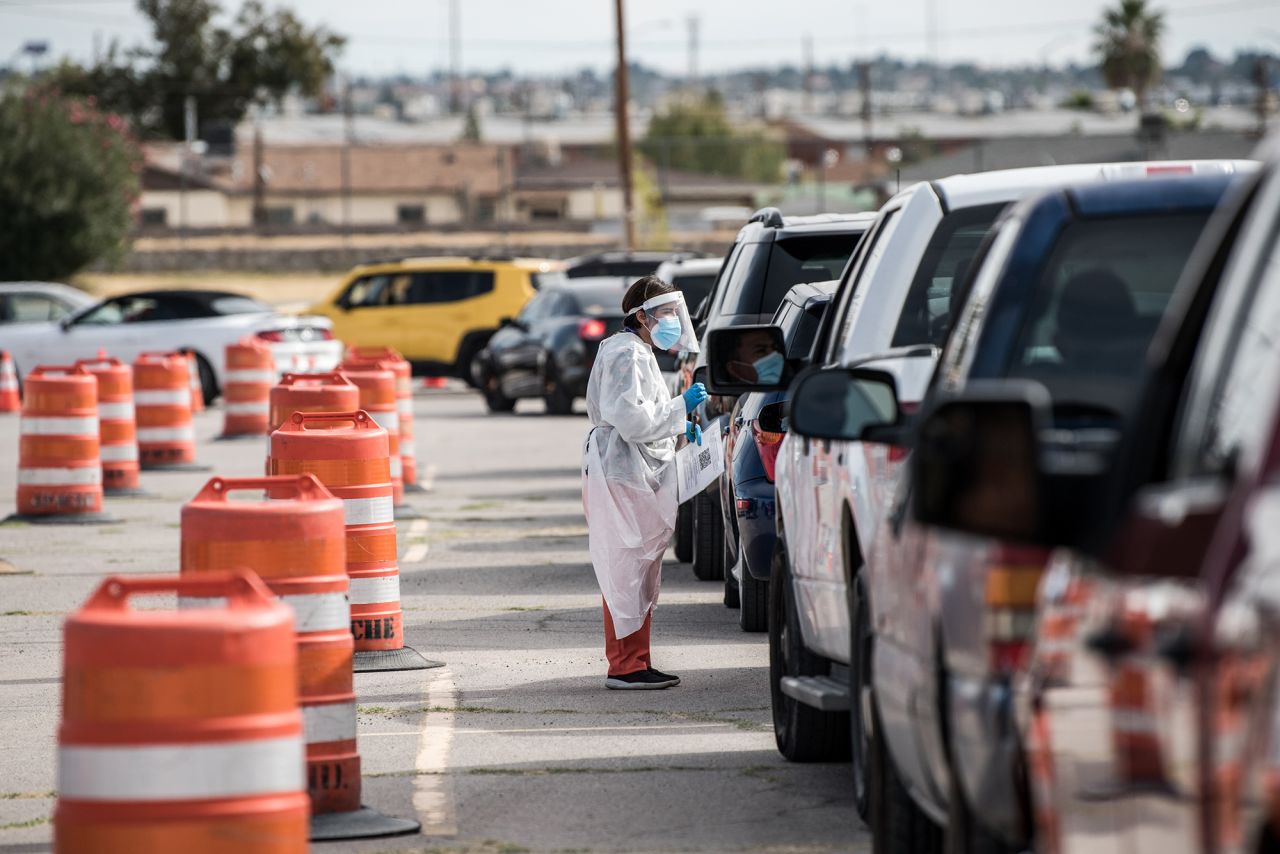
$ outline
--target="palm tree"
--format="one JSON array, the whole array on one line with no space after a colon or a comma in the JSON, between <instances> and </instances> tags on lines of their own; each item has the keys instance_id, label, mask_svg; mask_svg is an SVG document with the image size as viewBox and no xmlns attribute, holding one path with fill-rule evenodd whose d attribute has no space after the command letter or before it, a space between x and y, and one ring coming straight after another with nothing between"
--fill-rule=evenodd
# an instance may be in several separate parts
<instances>
[{"instance_id":1,"label":"palm tree","mask_svg":"<svg viewBox=\"0 0 1280 854\"><path fill-rule=\"evenodd\" d=\"M1118 6L1104 10L1102 22L1095 29L1097 40L1093 48L1100 58L1100 71L1108 86L1115 88L1129 88L1133 90L1140 110L1145 109L1147 90L1159 79L1161 71L1160 42L1164 29L1164 13L1149 9L1146 0L1120 0Z\"/></svg>"}]
</instances>

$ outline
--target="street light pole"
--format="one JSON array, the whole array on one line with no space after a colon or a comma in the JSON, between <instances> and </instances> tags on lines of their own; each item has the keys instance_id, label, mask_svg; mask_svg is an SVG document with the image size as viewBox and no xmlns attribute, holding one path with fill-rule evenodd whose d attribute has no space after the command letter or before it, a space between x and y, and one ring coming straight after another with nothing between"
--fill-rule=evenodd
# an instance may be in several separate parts
<instances>
[{"instance_id":1,"label":"street light pole","mask_svg":"<svg viewBox=\"0 0 1280 854\"><path fill-rule=\"evenodd\" d=\"M617 56L615 104L616 133L618 140L619 164L623 201L623 232L624 250L631 251L635 245L635 229L632 186L632 157L628 115L628 76L625 43L625 29L623 0L615 0L615 12Z\"/></svg>"}]
</instances>

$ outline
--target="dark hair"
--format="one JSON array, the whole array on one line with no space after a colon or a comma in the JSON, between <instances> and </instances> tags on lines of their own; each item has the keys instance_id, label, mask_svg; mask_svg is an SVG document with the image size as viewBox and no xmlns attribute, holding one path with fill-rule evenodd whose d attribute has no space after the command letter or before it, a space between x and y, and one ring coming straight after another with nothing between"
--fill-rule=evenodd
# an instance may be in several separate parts
<instances>
[{"instance_id":1,"label":"dark hair","mask_svg":"<svg viewBox=\"0 0 1280 854\"><path fill-rule=\"evenodd\" d=\"M639 306L651 298L676 291L675 286L651 274L638 279L628 288L623 297L622 304L622 310L626 313ZM624 319L624 325L633 329L639 329L638 315L630 315Z\"/></svg>"}]
</instances>

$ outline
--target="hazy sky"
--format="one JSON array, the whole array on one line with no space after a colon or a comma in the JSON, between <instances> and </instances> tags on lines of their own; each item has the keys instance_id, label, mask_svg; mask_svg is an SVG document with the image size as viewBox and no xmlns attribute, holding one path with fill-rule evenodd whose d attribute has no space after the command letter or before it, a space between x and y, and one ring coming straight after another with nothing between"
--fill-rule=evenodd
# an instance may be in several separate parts
<instances>
[{"instance_id":1,"label":"hazy sky","mask_svg":"<svg viewBox=\"0 0 1280 854\"><path fill-rule=\"evenodd\" d=\"M806 36L811 37L814 59L821 64L883 52L915 58L930 55L929 12L936 9L937 54L944 60L972 60L988 65L1088 60L1091 27L1108 1L1080 0L1070 3L1024 0L629 0L627 16L632 58L676 73L688 69L688 20L696 16L700 35L699 66L703 72L761 64L802 63ZM612 59L613 0L460 0L463 65L469 69L511 68L529 72L558 72L589 66L603 69ZM310 23L323 23L350 37L339 66L358 73L419 73L447 65L447 0L294 0L287 2ZM96 39L104 45L115 39L128 46L149 35L131 0L0 0L0 62L9 63L28 40L48 40L53 55L90 59ZM1204 45L1222 55L1246 47L1280 52L1280 0L1155 0L1154 7L1167 11L1166 61L1179 60L1191 46ZM224 8L237 9L241 0L223 0Z\"/></svg>"}]
</instances>

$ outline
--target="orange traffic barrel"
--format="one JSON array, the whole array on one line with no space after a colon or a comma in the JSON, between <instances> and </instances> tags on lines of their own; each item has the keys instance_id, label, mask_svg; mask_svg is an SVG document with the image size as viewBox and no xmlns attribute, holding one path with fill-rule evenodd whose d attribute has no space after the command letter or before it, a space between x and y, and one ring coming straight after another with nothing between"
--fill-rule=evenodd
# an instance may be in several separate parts
<instances>
[{"instance_id":1,"label":"orange traffic barrel","mask_svg":"<svg viewBox=\"0 0 1280 854\"><path fill-rule=\"evenodd\" d=\"M189 363L184 353L144 352L134 361L135 406L140 463L143 470L196 469L195 433L192 418Z\"/></svg>"},{"instance_id":2,"label":"orange traffic barrel","mask_svg":"<svg viewBox=\"0 0 1280 854\"><path fill-rule=\"evenodd\" d=\"M26 391L20 425L17 486L17 513L11 518L35 522L80 523L116 521L102 514L103 491L97 406L97 383L94 376L82 368L73 366L38 366L26 377Z\"/></svg>"},{"instance_id":3,"label":"orange traffic barrel","mask_svg":"<svg viewBox=\"0 0 1280 854\"><path fill-rule=\"evenodd\" d=\"M308 803L305 786L302 717L298 709L297 656L291 615L250 572L192 577L158 576L109 577L65 624L62 711L58 755L58 800L54 817L54 849L59 854L127 854L166 851L200 854L234 851L246 854L302 854L307 851ZM226 606L197 610L135 610L128 605L132 596L175 593L182 596L223 597Z\"/></svg>"},{"instance_id":4,"label":"orange traffic barrel","mask_svg":"<svg viewBox=\"0 0 1280 854\"><path fill-rule=\"evenodd\" d=\"M7 351L0 350L0 413L20 411L21 403L19 383L13 360Z\"/></svg>"},{"instance_id":5,"label":"orange traffic barrel","mask_svg":"<svg viewBox=\"0 0 1280 854\"><path fill-rule=\"evenodd\" d=\"M188 365L188 379L191 395L191 409L192 413L205 411L205 404L202 383L201 383L198 360L192 351L184 350Z\"/></svg>"},{"instance_id":6,"label":"orange traffic barrel","mask_svg":"<svg viewBox=\"0 0 1280 854\"><path fill-rule=\"evenodd\" d=\"M376 362L345 362L339 366L339 371L358 387L360 400L359 408L365 411L387 432L390 451L390 472L395 507L409 510L404 505L403 467L399 449L400 431L400 421L396 397L396 380L394 372L388 367ZM397 518L408 518L402 514Z\"/></svg>"},{"instance_id":7,"label":"orange traffic barrel","mask_svg":"<svg viewBox=\"0 0 1280 854\"><path fill-rule=\"evenodd\" d=\"M323 373L286 373L270 391L269 400L269 428L273 431L282 425L295 412L349 412L359 409L359 389L338 371Z\"/></svg>"},{"instance_id":8,"label":"orange traffic barrel","mask_svg":"<svg viewBox=\"0 0 1280 854\"><path fill-rule=\"evenodd\" d=\"M97 359L78 360L75 364L95 376L97 381L97 403L104 495L113 496L146 494L140 487L139 461L133 393L133 374L130 366L110 357L101 354Z\"/></svg>"},{"instance_id":9,"label":"orange traffic barrel","mask_svg":"<svg viewBox=\"0 0 1280 854\"><path fill-rule=\"evenodd\" d=\"M341 413L296 413L271 435L270 475L314 474L330 492L343 500L346 537L346 567L350 584L351 628L355 641L355 671L420 669L437 665L404 644L403 622L387 434L366 412L356 411Z\"/></svg>"},{"instance_id":10,"label":"orange traffic barrel","mask_svg":"<svg viewBox=\"0 0 1280 854\"><path fill-rule=\"evenodd\" d=\"M299 690L306 746L307 781L313 819L326 814L347 814L361 811L361 766L356 740L356 699L353 682L353 637L350 630L343 503L324 488L312 474L256 478L213 478L181 511L181 568L184 578L241 567L252 569L293 612L299 663ZM364 836L417 830L418 823L386 818L365 807L359 823ZM228 501L228 493L246 490L270 490L276 501ZM182 599L182 605L206 606L211 600ZM373 834L375 815L387 824L383 831ZM339 824L351 831L352 816L341 816ZM326 822L331 829L339 816Z\"/></svg>"},{"instance_id":11,"label":"orange traffic barrel","mask_svg":"<svg viewBox=\"0 0 1280 854\"><path fill-rule=\"evenodd\" d=\"M347 360L341 367L345 368L348 362L379 362L393 372L396 378L396 394L400 433L399 446L402 468L402 475L405 492L426 492L418 484L414 422L412 371L411 364L397 351L390 347L353 347L348 350Z\"/></svg>"},{"instance_id":12,"label":"orange traffic barrel","mask_svg":"<svg viewBox=\"0 0 1280 854\"><path fill-rule=\"evenodd\" d=\"M271 390L277 379L272 351L269 345L259 338L247 336L225 347L225 370L223 388L224 426L221 438L236 438L268 435L271 427L269 420L269 399Z\"/></svg>"}]
</instances>

